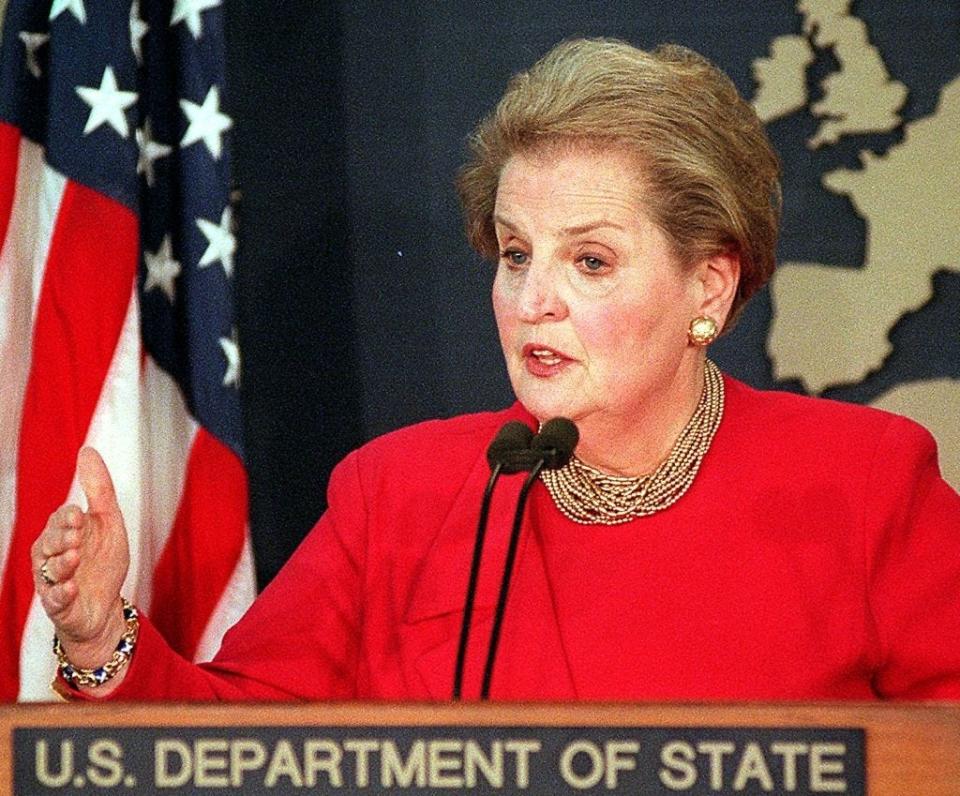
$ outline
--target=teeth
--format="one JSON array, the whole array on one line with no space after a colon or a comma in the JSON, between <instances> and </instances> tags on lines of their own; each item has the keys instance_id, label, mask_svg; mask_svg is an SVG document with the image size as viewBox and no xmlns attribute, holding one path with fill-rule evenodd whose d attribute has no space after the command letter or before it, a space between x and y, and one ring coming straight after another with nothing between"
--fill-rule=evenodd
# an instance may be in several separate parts
<instances>
[{"instance_id":1,"label":"teeth","mask_svg":"<svg viewBox=\"0 0 960 796\"><path fill-rule=\"evenodd\" d=\"M561 361L561 357L557 356L556 353L548 349L537 349L531 351L532 355L544 364L549 365L558 365Z\"/></svg>"}]
</instances>

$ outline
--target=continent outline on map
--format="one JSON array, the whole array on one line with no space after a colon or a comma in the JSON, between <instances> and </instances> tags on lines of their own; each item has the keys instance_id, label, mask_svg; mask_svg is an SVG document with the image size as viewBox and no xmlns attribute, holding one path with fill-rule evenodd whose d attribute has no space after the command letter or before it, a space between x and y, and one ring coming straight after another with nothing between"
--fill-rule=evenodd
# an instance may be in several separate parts
<instances>
[{"instance_id":1,"label":"continent outline on map","mask_svg":"<svg viewBox=\"0 0 960 796\"><path fill-rule=\"evenodd\" d=\"M809 392L819 393L835 385L858 383L881 368L892 351L889 332L902 316L923 306L932 296L934 274L940 269L960 270L960 225L943 223L945 218L960 218L960 158L949 154L960 152L960 75L942 87L935 113L903 125L903 139L881 155L861 149L859 169L835 169L822 175L824 190L846 197L867 226L862 266L851 267L792 261L781 264L771 281L772 318L766 345L776 379L799 379ZM879 50L871 44L865 22L849 14L850 0L797 0L805 35L782 35L771 41L769 57L756 58L752 70L758 86L753 105L767 123L806 109L822 122L807 144L812 149L835 143L843 135L888 132L902 123L899 113L908 92L901 82L891 80ZM872 403L914 417L929 426L941 444L941 466L954 485L960 483L960 444L957 440L957 420L944 409L927 409L923 395L939 407L960 405L960 381L947 378L897 385ZM830 49L841 69L822 80L823 98L810 104L805 76L818 50ZM954 398L944 405L945 394Z\"/></svg>"}]
</instances>

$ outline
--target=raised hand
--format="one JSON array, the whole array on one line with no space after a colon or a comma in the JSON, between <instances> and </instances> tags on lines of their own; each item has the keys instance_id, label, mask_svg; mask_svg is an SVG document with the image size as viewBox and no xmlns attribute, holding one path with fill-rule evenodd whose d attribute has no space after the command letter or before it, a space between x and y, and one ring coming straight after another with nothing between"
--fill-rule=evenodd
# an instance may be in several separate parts
<instances>
[{"instance_id":1,"label":"raised hand","mask_svg":"<svg viewBox=\"0 0 960 796\"><path fill-rule=\"evenodd\" d=\"M127 534L110 475L99 453L91 448L82 448L78 455L76 475L89 503L86 513L76 505L65 505L52 514L45 528L32 547L31 556L37 591L44 609L52 621L66 653L72 663L81 667L96 667L109 659L125 627L121 611L120 590L129 566L129 554Z\"/></svg>"}]
</instances>

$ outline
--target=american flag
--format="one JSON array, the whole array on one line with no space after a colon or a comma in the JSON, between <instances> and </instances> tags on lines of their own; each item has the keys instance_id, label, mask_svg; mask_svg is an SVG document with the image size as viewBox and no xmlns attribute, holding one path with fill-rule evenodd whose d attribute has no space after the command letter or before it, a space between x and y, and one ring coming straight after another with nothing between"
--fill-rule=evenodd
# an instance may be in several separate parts
<instances>
[{"instance_id":1,"label":"american flag","mask_svg":"<svg viewBox=\"0 0 960 796\"><path fill-rule=\"evenodd\" d=\"M124 592L148 614L174 648L190 659L212 658L224 630L235 621L253 598L255 585L247 519L247 482L242 453L239 355L233 305L235 240L230 205L229 115L224 110L224 27L221 0L8 0L0 58L0 604L0 700L52 699L52 628L34 596L28 550L53 510L68 500L82 505L82 492L73 477L77 452L84 443L98 448L111 471L130 535L131 565Z\"/></svg>"}]
</instances>

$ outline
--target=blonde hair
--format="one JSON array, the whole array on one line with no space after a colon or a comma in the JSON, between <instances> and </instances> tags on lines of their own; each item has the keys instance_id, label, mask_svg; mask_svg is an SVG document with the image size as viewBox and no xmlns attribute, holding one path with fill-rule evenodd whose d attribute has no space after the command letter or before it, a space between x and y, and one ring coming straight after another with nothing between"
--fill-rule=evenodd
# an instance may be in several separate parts
<instances>
[{"instance_id":1,"label":"blonde hair","mask_svg":"<svg viewBox=\"0 0 960 796\"><path fill-rule=\"evenodd\" d=\"M496 260L498 253L493 214L501 168L512 155L557 146L620 147L635 155L645 191L643 201L649 215L671 241L680 263L686 267L716 254L733 252L740 257L741 276L729 319L734 320L747 300L767 282L773 272L780 214L780 164L752 107L740 96L731 80L708 60L681 45L662 45L650 53L612 39L579 39L560 43L527 71L514 75L495 110L478 124L469 141L471 156L456 179L469 242L480 254Z\"/></svg>"}]
</instances>

